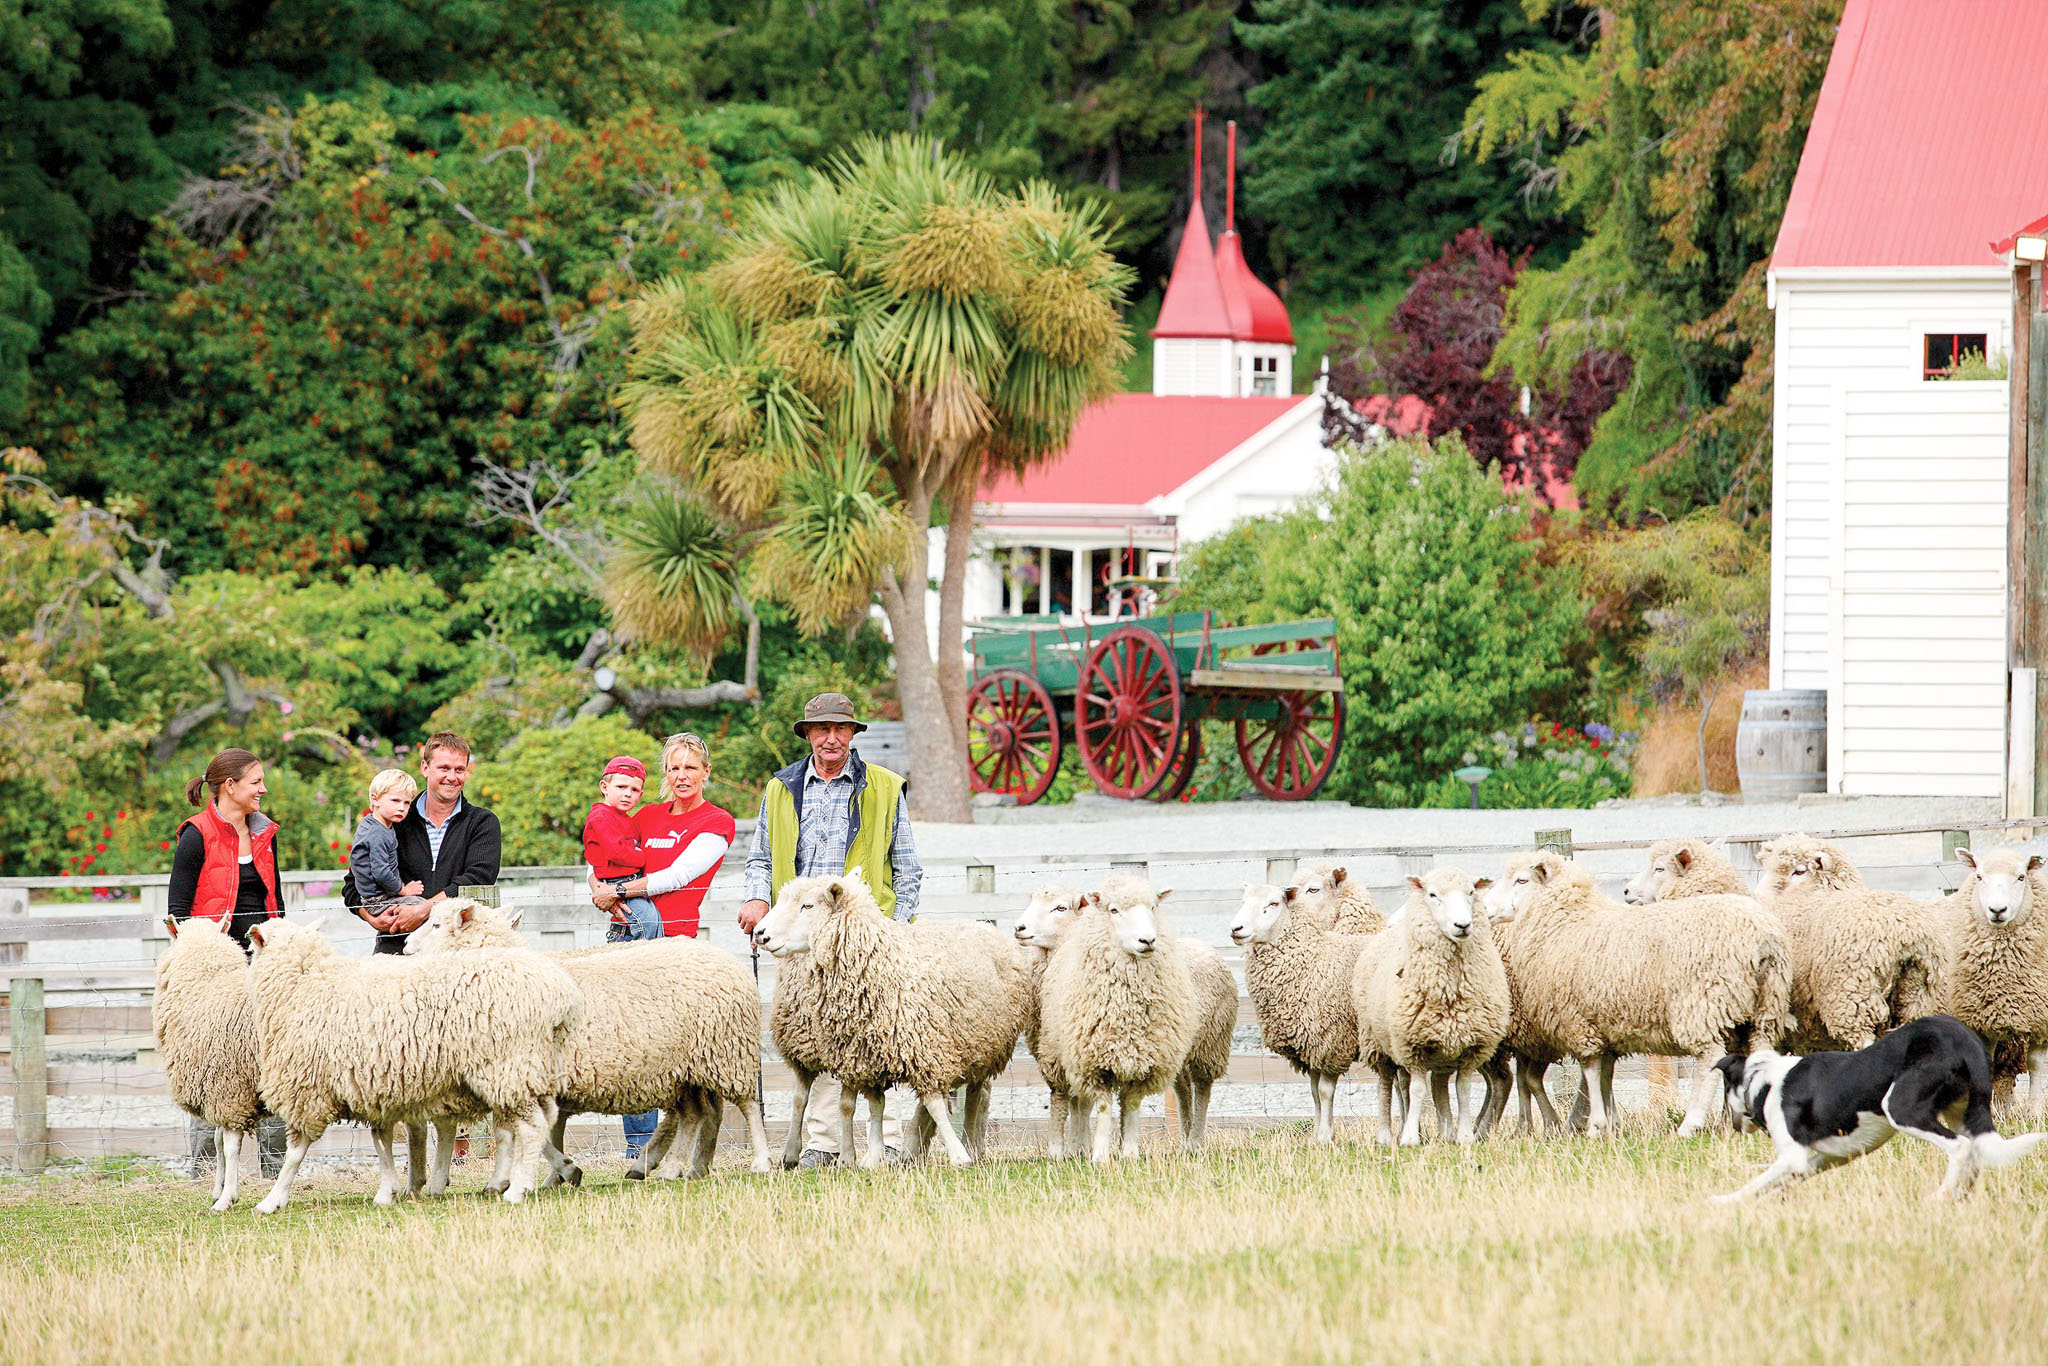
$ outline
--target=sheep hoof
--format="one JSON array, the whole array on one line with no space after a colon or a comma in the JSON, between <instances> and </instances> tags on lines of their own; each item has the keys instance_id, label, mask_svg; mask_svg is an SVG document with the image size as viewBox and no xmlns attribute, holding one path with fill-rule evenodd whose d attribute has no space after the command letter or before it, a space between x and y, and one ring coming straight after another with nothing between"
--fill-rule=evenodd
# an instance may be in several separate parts
<instances>
[{"instance_id":1,"label":"sheep hoof","mask_svg":"<svg viewBox=\"0 0 2048 1366\"><path fill-rule=\"evenodd\" d=\"M491 1193L504 1194L510 1189L509 1179L496 1179L489 1184L487 1188Z\"/></svg>"},{"instance_id":2,"label":"sheep hoof","mask_svg":"<svg viewBox=\"0 0 2048 1366\"><path fill-rule=\"evenodd\" d=\"M214 1201L210 1208L212 1212L221 1213L227 1212L232 1207L232 1202L224 1196Z\"/></svg>"},{"instance_id":3,"label":"sheep hoof","mask_svg":"<svg viewBox=\"0 0 2048 1366\"><path fill-rule=\"evenodd\" d=\"M625 1175L628 1180L643 1181L647 1179L648 1173L645 1168L637 1163L626 1170ZM581 1186L581 1173L579 1168L571 1180L571 1184Z\"/></svg>"},{"instance_id":4,"label":"sheep hoof","mask_svg":"<svg viewBox=\"0 0 2048 1366\"><path fill-rule=\"evenodd\" d=\"M501 1198L505 1204L518 1204L522 1202L526 1193L523 1188L508 1186L503 1193Z\"/></svg>"},{"instance_id":5,"label":"sheep hoof","mask_svg":"<svg viewBox=\"0 0 2048 1366\"><path fill-rule=\"evenodd\" d=\"M750 1171L754 1174L759 1175L770 1174L774 1169L772 1162L765 1158L758 1158L750 1163Z\"/></svg>"},{"instance_id":6,"label":"sheep hoof","mask_svg":"<svg viewBox=\"0 0 2048 1366\"><path fill-rule=\"evenodd\" d=\"M260 1215L268 1215L273 1214L281 1207L281 1203L274 1203L267 1198L256 1206L255 1212Z\"/></svg>"}]
</instances>

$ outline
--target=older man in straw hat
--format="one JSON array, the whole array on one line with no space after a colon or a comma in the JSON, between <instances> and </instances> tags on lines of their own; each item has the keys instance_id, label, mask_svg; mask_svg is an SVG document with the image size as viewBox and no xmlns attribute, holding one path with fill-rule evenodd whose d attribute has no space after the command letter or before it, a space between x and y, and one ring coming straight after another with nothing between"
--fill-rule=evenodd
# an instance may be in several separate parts
<instances>
[{"instance_id":1,"label":"older man in straw hat","mask_svg":"<svg viewBox=\"0 0 2048 1366\"><path fill-rule=\"evenodd\" d=\"M864 761L854 748L854 736L866 729L844 694L827 693L811 698L793 729L810 745L811 754L774 775L766 785L746 867L747 900L738 912L739 927L750 934L785 884L794 878L835 874L859 867L884 912L904 921L914 918L922 875L914 847L900 775ZM838 1159L838 1123L841 1089L836 1078L820 1078L809 1094L801 1167L829 1166ZM900 1146L900 1115L885 1112L884 1141L892 1152Z\"/></svg>"}]
</instances>

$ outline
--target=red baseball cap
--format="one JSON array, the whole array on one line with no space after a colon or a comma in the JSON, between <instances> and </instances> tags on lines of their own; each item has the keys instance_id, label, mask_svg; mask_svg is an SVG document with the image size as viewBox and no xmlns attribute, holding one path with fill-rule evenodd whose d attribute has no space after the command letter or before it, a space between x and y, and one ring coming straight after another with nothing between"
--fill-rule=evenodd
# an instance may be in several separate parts
<instances>
[{"instance_id":1,"label":"red baseball cap","mask_svg":"<svg viewBox=\"0 0 2048 1366\"><path fill-rule=\"evenodd\" d=\"M639 778L644 782L647 776L647 770L642 762L629 756L621 756L613 757L605 767L603 776L608 777L615 774L625 774Z\"/></svg>"}]
</instances>

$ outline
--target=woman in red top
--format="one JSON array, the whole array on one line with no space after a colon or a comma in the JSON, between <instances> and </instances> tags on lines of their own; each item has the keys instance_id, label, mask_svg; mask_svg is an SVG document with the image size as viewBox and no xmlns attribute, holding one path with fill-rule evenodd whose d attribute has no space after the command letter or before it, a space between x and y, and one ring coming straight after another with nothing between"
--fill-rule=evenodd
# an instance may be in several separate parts
<instances>
[{"instance_id":1,"label":"woman in red top","mask_svg":"<svg viewBox=\"0 0 2048 1366\"><path fill-rule=\"evenodd\" d=\"M274 846L279 827L258 809L267 792L262 761L246 749L232 748L221 751L186 789L189 803L202 809L178 827L167 901L170 915L180 920L195 916L215 921L247 949L247 932L254 924L282 914Z\"/></svg>"},{"instance_id":2,"label":"woman in red top","mask_svg":"<svg viewBox=\"0 0 2048 1366\"><path fill-rule=\"evenodd\" d=\"M670 735L662 751L663 801L642 806L632 818L647 865L643 877L609 887L592 882L593 901L608 914L621 897L649 895L660 912L665 936L695 936L699 930L701 904L737 831L732 814L705 799L704 792L711 770L707 745L693 733Z\"/></svg>"}]
</instances>

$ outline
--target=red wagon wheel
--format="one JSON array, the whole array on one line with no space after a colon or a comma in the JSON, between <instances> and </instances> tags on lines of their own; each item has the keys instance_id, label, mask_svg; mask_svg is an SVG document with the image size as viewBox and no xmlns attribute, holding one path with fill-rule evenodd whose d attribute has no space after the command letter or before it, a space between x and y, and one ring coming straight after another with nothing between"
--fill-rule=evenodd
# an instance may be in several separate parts
<instances>
[{"instance_id":1,"label":"red wagon wheel","mask_svg":"<svg viewBox=\"0 0 2048 1366\"><path fill-rule=\"evenodd\" d=\"M1109 633L1092 648L1080 672L1075 709L1075 734L1084 766L1100 790L1110 796L1129 799L1147 796L1165 779L1182 744L1182 683L1176 657L1155 634L1139 628L1123 627Z\"/></svg>"},{"instance_id":2,"label":"red wagon wheel","mask_svg":"<svg viewBox=\"0 0 2048 1366\"><path fill-rule=\"evenodd\" d=\"M1167 775L1156 789L1149 794L1151 800L1158 802L1178 801L1189 785L1201 760L1202 749L1201 722L1190 719L1183 725L1182 739Z\"/></svg>"},{"instance_id":3,"label":"red wagon wheel","mask_svg":"<svg viewBox=\"0 0 2048 1366\"><path fill-rule=\"evenodd\" d=\"M1271 799L1291 801L1311 799L1328 778L1334 766L1342 736L1345 708L1342 692L1299 691L1270 695L1277 712L1269 717L1241 717L1235 722L1237 749L1247 775L1258 790Z\"/></svg>"},{"instance_id":4,"label":"red wagon wheel","mask_svg":"<svg viewBox=\"0 0 2048 1366\"><path fill-rule=\"evenodd\" d=\"M1018 669L999 669L982 676L971 686L967 700L971 789L975 791L1012 794L1020 805L1029 805L1045 795L1060 767L1062 742L1054 700L1036 678Z\"/></svg>"}]
</instances>

